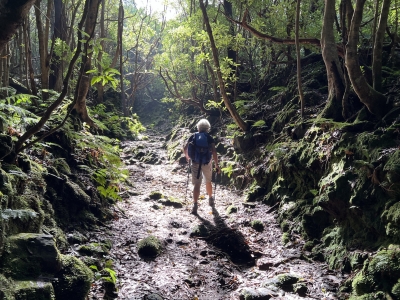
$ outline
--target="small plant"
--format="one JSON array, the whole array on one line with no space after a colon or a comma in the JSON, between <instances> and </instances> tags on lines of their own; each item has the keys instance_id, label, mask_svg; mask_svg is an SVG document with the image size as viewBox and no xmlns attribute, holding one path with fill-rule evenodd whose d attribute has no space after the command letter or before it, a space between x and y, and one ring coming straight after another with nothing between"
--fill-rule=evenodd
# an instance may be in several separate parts
<instances>
[{"instance_id":1,"label":"small plant","mask_svg":"<svg viewBox=\"0 0 400 300\"><path fill-rule=\"evenodd\" d=\"M259 232L262 232L264 229L264 223L263 225L262 221L258 220L252 220L250 224L253 229Z\"/></svg>"},{"instance_id":2,"label":"small plant","mask_svg":"<svg viewBox=\"0 0 400 300\"><path fill-rule=\"evenodd\" d=\"M238 208L236 206L232 205L228 207L226 211L227 211L227 215L228 214L236 213L238 210Z\"/></svg>"},{"instance_id":3,"label":"small plant","mask_svg":"<svg viewBox=\"0 0 400 300\"><path fill-rule=\"evenodd\" d=\"M157 191L152 191L149 196L149 198L155 200L160 200L158 199L164 198L164 196L161 192Z\"/></svg>"},{"instance_id":4,"label":"small plant","mask_svg":"<svg viewBox=\"0 0 400 300\"><path fill-rule=\"evenodd\" d=\"M162 247L160 240L154 236L151 235L139 241L137 245L138 253L141 256L149 257L153 257L157 256L161 253Z\"/></svg>"}]
</instances>

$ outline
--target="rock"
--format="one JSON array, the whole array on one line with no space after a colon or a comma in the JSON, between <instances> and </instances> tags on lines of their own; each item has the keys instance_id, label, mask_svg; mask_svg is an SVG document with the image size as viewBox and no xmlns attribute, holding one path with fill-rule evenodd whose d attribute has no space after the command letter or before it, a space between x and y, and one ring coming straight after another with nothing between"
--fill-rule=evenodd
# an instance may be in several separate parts
<instances>
[{"instance_id":1,"label":"rock","mask_svg":"<svg viewBox=\"0 0 400 300\"><path fill-rule=\"evenodd\" d=\"M259 269L260 270L268 270L275 264L272 261L264 259L261 259L257 261L257 266Z\"/></svg>"},{"instance_id":2,"label":"rock","mask_svg":"<svg viewBox=\"0 0 400 300\"><path fill-rule=\"evenodd\" d=\"M304 297L307 293L308 289L306 283L302 282L300 283L295 283L293 286L293 291L299 295Z\"/></svg>"},{"instance_id":3,"label":"rock","mask_svg":"<svg viewBox=\"0 0 400 300\"><path fill-rule=\"evenodd\" d=\"M54 289L51 282L36 281L15 281L14 283L15 295L15 299L35 299L40 300L55 299Z\"/></svg>"},{"instance_id":4,"label":"rock","mask_svg":"<svg viewBox=\"0 0 400 300\"><path fill-rule=\"evenodd\" d=\"M154 236L151 235L139 241L137 245L138 253L141 257L154 257L158 256L161 252L162 248L161 242Z\"/></svg>"},{"instance_id":5,"label":"rock","mask_svg":"<svg viewBox=\"0 0 400 300\"><path fill-rule=\"evenodd\" d=\"M233 140L233 146L237 153L242 153L246 152L255 148L255 144L254 139L253 137L249 135L244 135L246 136L235 136Z\"/></svg>"},{"instance_id":6,"label":"rock","mask_svg":"<svg viewBox=\"0 0 400 300\"><path fill-rule=\"evenodd\" d=\"M272 298L278 296L278 294L266 288L243 288L240 292L239 300L267 300Z\"/></svg>"},{"instance_id":7,"label":"rock","mask_svg":"<svg viewBox=\"0 0 400 300\"><path fill-rule=\"evenodd\" d=\"M60 271L54 275L57 279L53 283L55 295L57 300L85 300L89 292L93 278L93 272L81 261L77 258L69 255L62 255L61 257L62 267Z\"/></svg>"},{"instance_id":8,"label":"rock","mask_svg":"<svg viewBox=\"0 0 400 300\"><path fill-rule=\"evenodd\" d=\"M250 226L255 230L259 232L262 232L264 229L264 223L263 225L262 221L258 220L253 220L252 222L251 220Z\"/></svg>"},{"instance_id":9,"label":"rock","mask_svg":"<svg viewBox=\"0 0 400 300\"><path fill-rule=\"evenodd\" d=\"M232 205L230 206L226 209L227 214L229 214L236 213L238 210L236 206Z\"/></svg>"},{"instance_id":10,"label":"rock","mask_svg":"<svg viewBox=\"0 0 400 300\"><path fill-rule=\"evenodd\" d=\"M201 224L193 228L191 233L190 234L191 237L207 237L209 235L209 231L205 225L203 224Z\"/></svg>"},{"instance_id":11,"label":"rock","mask_svg":"<svg viewBox=\"0 0 400 300\"><path fill-rule=\"evenodd\" d=\"M52 275L60 270L61 266L60 255L52 235L28 233L22 233L8 237L6 241L7 249L3 254L2 260L2 266L5 274L15 279L37 278L39 275L48 274Z\"/></svg>"},{"instance_id":12,"label":"rock","mask_svg":"<svg viewBox=\"0 0 400 300\"><path fill-rule=\"evenodd\" d=\"M144 298L144 300L163 300L165 299L160 296L161 295L155 294L148 294L150 295L146 295Z\"/></svg>"}]
</instances>

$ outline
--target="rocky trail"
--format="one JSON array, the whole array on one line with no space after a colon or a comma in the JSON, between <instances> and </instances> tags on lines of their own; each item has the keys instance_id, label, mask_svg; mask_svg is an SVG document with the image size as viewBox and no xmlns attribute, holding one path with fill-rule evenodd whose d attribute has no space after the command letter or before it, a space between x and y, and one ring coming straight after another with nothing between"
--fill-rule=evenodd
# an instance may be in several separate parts
<instances>
[{"instance_id":1,"label":"rocky trail","mask_svg":"<svg viewBox=\"0 0 400 300\"><path fill-rule=\"evenodd\" d=\"M303 249L304 242L300 236L290 241L285 241L275 215L273 208L256 203L244 203L244 197L241 192L232 190L218 184L218 176L217 181L214 206L209 205L205 196L205 186L202 184L201 197L197 216L190 214L191 204L191 184L187 187L188 178L187 166L168 162L163 138L148 132L149 140L124 143L124 159L129 172L132 185L126 192L124 200L118 203L115 209L115 218L103 231L91 233L90 241L111 240L113 244L109 256L117 275L118 299L206 299L338 299L338 286L345 278L339 273L327 269L326 264L308 259L309 255ZM154 259L147 259L139 256L137 249L138 241L150 235L157 237L162 243L162 253ZM94 284L89 299L104 299L104 290L100 284ZM164 198L158 199L151 199L155 191L163 194Z\"/></svg>"}]
</instances>

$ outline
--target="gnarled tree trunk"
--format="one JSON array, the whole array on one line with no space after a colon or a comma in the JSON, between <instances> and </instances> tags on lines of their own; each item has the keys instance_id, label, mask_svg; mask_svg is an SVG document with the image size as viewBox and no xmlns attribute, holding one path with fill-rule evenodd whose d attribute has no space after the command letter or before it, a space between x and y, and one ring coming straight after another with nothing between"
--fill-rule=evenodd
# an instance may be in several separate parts
<instances>
[{"instance_id":1,"label":"gnarled tree trunk","mask_svg":"<svg viewBox=\"0 0 400 300\"><path fill-rule=\"evenodd\" d=\"M90 83L90 79L87 73L91 68L92 54L92 46L89 42L93 37L97 19L98 11L101 0L91 0L89 5L88 15L86 19L84 31L88 34L89 38L85 41L84 52L85 53L82 57L82 61L80 73L80 78L79 78L75 93L75 104L74 108L78 114L81 120L91 126L93 125L93 121L88 114L86 104L86 96L89 89Z\"/></svg>"},{"instance_id":2,"label":"gnarled tree trunk","mask_svg":"<svg viewBox=\"0 0 400 300\"><path fill-rule=\"evenodd\" d=\"M12 37L16 31L18 27L22 24L23 20L36 0L0 0L0 53L4 50L5 46Z\"/></svg>"},{"instance_id":3,"label":"gnarled tree trunk","mask_svg":"<svg viewBox=\"0 0 400 300\"><path fill-rule=\"evenodd\" d=\"M357 46L359 38L360 25L362 20L363 8L366 0L357 0L349 32L349 38L346 49L345 61L349 76L354 89L360 100L367 108L371 113L379 117L383 117L389 110L391 106L385 101L387 100L385 96L374 89L368 84L361 70L357 53Z\"/></svg>"},{"instance_id":4,"label":"gnarled tree trunk","mask_svg":"<svg viewBox=\"0 0 400 300\"><path fill-rule=\"evenodd\" d=\"M210 40L211 48L213 55L214 63L218 79L220 91L224 101L224 103L234 121L239 128L244 131L247 131L248 127L248 124L246 124L237 112L235 107L233 106L228 97L227 93L225 89L225 85L220 68L219 57L217 49L215 43L212 31L207 13L203 0L199 0L200 6L203 16L207 32Z\"/></svg>"},{"instance_id":5,"label":"gnarled tree trunk","mask_svg":"<svg viewBox=\"0 0 400 300\"><path fill-rule=\"evenodd\" d=\"M334 29L333 27L335 19L335 0L325 0L325 5L322 31L321 36L321 42L322 54L326 69L328 81L328 98L327 103L321 115L323 117L328 118L332 118L339 121L342 117L342 98L344 94L345 87L343 83L343 73L340 65L337 48L334 35Z\"/></svg>"}]
</instances>

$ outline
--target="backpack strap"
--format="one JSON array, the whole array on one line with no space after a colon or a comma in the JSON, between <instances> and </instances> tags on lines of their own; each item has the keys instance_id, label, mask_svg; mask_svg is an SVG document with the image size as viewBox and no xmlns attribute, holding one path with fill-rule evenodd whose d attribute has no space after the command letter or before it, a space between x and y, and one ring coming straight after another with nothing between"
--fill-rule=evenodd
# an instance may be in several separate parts
<instances>
[{"instance_id":1,"label":"backpack strap","mask_svg":"<svg viewBox=\"0 0 400 300\"><path fill-rule=\"evenodd\" d=\"M200 176L201 164L200 162L199 165L197 174L197 178L198 180Z\"/></svg>"}]
</instances>

